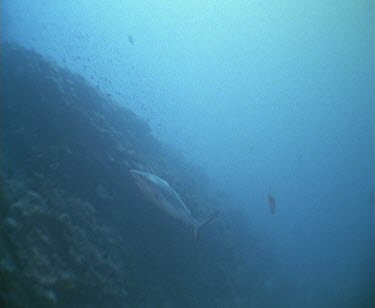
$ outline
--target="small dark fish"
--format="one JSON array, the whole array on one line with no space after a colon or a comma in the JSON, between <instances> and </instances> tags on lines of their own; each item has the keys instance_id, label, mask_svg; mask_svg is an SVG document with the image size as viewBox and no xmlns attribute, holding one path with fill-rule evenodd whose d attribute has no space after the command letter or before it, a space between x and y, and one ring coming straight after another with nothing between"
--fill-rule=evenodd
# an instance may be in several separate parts
<instances>
[{"instance_id":1,"label":"small dark fish","mask_svg":"<svg viewBox=\"0 0 375 308\"><path fill-rule=\"evenodd\" d=\"M274 214L275 213L276 205L275 198L271 195L269 193L268 197L269 209L270 207L271 214Z\"/></svg>"},{"instance_id":2,"label":"small dark fish","mask_svg":"<svg viewBox=\"0 0 375 308\"><path fill-rule=\"evenodd\" d=\"M132 36L132 35L129 34L128 37L128 42L132 45L134 45L134 40Z\"/></svg>"}]
</instances>

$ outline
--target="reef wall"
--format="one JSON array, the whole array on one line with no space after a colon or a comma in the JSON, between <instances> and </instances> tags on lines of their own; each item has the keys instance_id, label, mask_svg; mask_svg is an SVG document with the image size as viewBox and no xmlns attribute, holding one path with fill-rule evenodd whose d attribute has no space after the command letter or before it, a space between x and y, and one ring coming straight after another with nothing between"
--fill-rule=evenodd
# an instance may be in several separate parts
<instances>
[{"instance_id":1,"label":"reef wall","mask_svg":"<svg viewBox=\"0 0 375 308\"><path fill-rule=\"evenodd\" d=\"M266 242L245 217L226 204L228 200L218 197L209 183L209 178L203 171L186 160L178 151L156 139L144 121L79 76L59 67L32 51L13 45L3 45L1 52L1 150L0 299L1 307L229 307L272 306L281 300L269 283L275 272L275 266L267 249ZM196 218L202 219L218 208L221 216L205 228L198 243L194 242L191 230L166 216L143 199L128 173L131 168L148 170L169 181L185 201Z\"/></svg>"}]
</instances>

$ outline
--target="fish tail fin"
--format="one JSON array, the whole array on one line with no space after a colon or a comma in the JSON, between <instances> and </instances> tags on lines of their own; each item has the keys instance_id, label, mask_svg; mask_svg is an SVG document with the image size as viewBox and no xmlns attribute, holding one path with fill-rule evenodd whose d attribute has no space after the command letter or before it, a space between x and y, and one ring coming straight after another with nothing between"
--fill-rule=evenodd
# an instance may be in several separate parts
<instances>
[{"instance_id":1,"label":"fish tail fin","mask_svg":"<svg viewBox=\"0 0 375 308\"><path fill-rule=\"evenodd\" d=\"M195 242L197 242L199 237L200 225L197 221L197 223L193 225L193 230L194 238Z\"/></svg>"},{"instance_id":2,"label":"fish tail fin","mask_svg":"<svg viewBox=\"0 0 375 308\"><path fill-rule=\"evenodd\" d=\"M213 220L219 215L219 211L216 211L213 213L204 220L200 222L196 221L196 222L193 226L193 230L195 242L197 242L199 239L200 232L201 228L208 224Z\"/></svg>"}]
</instances>

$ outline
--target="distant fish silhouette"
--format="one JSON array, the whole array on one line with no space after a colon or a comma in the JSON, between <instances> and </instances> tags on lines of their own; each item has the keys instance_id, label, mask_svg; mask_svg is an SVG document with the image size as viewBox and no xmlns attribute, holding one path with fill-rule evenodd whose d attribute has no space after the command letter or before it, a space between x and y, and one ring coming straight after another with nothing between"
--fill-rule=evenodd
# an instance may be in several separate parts
<instances>
[{"instance_id":1,"label":"distant fish silhouette","mask_svg":"<svg viewBox=\"0 0 375 308\"><path fill-rule=\"evenodd\" d=\"M134 40L132 36L132 35L129 34L128 37L128 42L132 45L134 45Z\"/></svg>"},{"instance_id":2,"label":"distant fish silhouette","mask_svg":"<svg viewBox=\"0 0 375 308\"><path fill-rule=\"evenodd\" d=\"M196 241L198 238L200 229L205 225L212 221L219 213L215 212L204 221L198 222L191 214L190 210L185 205L174 189L164 180L155 175L146 172L135 170L129 170L130 173L143 195L151 202L159 207L172 217L183 222L187 225L192 226L194 235Z\"/></svg>"},{"instance_id":3,"label":"distant fish silhouette","mask_svg":"<svg viewBox=\"0 0 375 308\"><path fill-rule=\"evenodd\" d=\"M276 205L275 198L271 195L269 193L268 197L269 209L270 207L271 214L274 214L275 213Z\"/></svg>"}]
</instances>

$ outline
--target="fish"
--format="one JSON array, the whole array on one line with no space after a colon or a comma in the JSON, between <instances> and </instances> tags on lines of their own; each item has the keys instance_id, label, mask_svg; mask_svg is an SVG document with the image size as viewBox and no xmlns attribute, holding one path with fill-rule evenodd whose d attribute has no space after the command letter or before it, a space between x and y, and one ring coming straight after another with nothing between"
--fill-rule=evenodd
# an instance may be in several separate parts
<instances>
[{"instance_id":1,"label":"fish","mask_svg":"<svg viewBox=\"0 0 375 308\"><path fill-rule=\"evenodd\" d=\"M271 213L272 214L274 214L276 209L276 203L275 198L271 195L269 193L268 197L268 201Z\"/></svg>"},{"instance_id":2,"label":"fish","mask_svg":"<svg viewBox=\"0 0 375 308\"><path fill-rule=\"evenodd\" d=\"M192 227L195 241L198 240L201 228L211 222L214 218L218 216L218 211L216 211L206 219L202 221L199 221L192 216L191 212L177 193L168 182L153 174L138 170L130 169L129 171L137 186L147 200L157 206L167 214L173 218L180 221L186 225Z\"/></svg>"}]
</instances>

